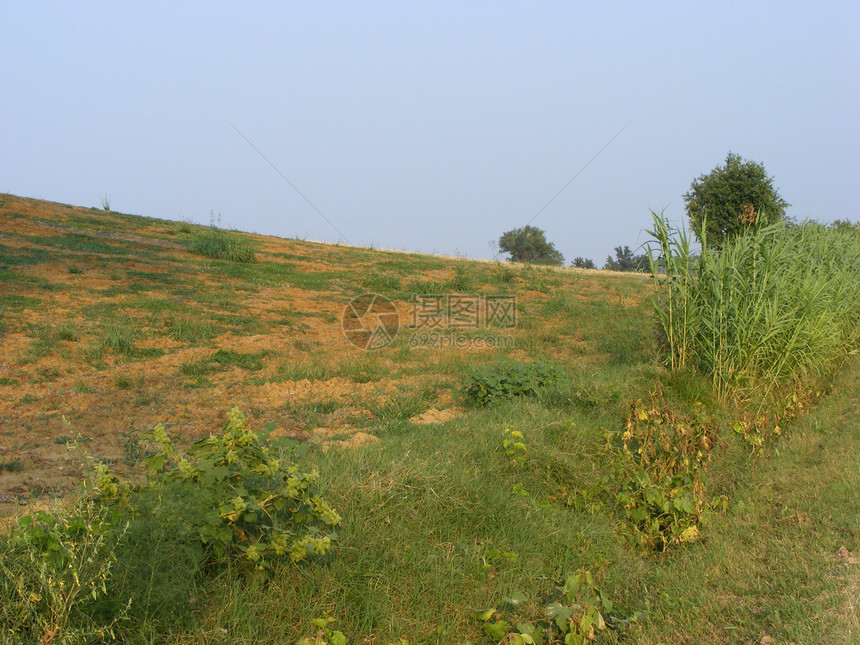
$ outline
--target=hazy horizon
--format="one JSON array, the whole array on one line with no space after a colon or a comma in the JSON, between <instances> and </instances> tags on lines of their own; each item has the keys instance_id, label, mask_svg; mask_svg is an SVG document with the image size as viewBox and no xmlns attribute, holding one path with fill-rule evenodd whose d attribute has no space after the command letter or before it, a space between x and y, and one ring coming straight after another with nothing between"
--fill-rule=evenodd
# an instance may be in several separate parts
<instances>
[{"instance_id":1,"label":"hazy horizon","mask_svg":"<svg viewBox=\"0 0 860 645\"><path fill-rule=\"evenodd\" d=\"M675 224L685 223L682 196L695 178L721 164L729 151L764 164L795 219L858 219L852 191L860 172L860 47L857 43L860 9L856 4L752 3L691 4L641 3L402 3L226 4L149 3L139 6L83 2L71 5L4 2L0 11L6 29L1 46L5 90L0 100L0 192L98 208L106 194L114 211L208 223L212 211L225 226L271 235L478 258L493 257L492 243L505 231L530 223L544 230L568 262L581 255L600 267L616 246L638 247L650 222L649 209L663 210ZM541 210L603 147L607 146L555 200Z\"/></svg>"}]
</instances>

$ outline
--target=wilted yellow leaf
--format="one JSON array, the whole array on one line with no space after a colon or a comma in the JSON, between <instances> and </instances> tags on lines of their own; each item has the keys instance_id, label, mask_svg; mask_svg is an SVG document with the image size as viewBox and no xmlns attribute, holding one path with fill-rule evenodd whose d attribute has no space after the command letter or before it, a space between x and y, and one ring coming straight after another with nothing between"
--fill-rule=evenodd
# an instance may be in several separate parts
<instances>
[{"instance_id":1,"label":"wilted yellow leaf","mask_svg":"<svg viewBox=\"0 0 860 645\"><path fill-rule=\"evenodd\" d=\"M695 541L699 538L700 534L698 527L699 526L693 525L686 529L681 533L679 537L679 541L683 543L689 543Z\"/></svg>"}]
</instances>

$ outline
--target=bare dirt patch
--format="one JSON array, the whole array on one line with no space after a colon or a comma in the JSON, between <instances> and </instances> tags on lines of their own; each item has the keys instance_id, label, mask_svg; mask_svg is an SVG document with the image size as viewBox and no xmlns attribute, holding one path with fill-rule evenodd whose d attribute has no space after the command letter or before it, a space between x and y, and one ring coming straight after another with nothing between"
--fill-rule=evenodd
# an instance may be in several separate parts
<instances>
[{"instance_id":1,"label":"bare dirt patch","mask_svg":"<svg viewBox=\"0 0 860 645\"><path fill-rule=\"evenodd\" d=\"M409 419L410 422L421 425L442 424L459 417L463 415L463 411L455 408L450 408L439 410L434 407L429 409L421 414L415 416Z\"/></svg>"}]
</instances>

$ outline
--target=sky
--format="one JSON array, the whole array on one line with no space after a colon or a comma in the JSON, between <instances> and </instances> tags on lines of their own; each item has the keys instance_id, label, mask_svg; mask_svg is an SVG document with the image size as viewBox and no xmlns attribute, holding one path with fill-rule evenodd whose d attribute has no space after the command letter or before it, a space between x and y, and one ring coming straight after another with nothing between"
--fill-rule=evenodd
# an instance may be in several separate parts
<instances>
[{"instance_id":1,"label":"sky","mask_svg":"<svg viewBox=\"0 0 860 645\"><path fill-rule=\"evenodd\" d=\"M858 219L857 190L860 181L860 2L448 2L374 1L330 2L24 2L0 0L0 192L98 208L106 197L114 211L209 224L212 214L222 226L271 235L476 258L494 258L501 233L528 224L541 228L567 259L592 258L600 267L616 246L644 244L652 210L662 210L676 226L686 223L683 196L694 179L722 164L729 151L763 164L796 219Z\"/></svg>"}]
</instances>

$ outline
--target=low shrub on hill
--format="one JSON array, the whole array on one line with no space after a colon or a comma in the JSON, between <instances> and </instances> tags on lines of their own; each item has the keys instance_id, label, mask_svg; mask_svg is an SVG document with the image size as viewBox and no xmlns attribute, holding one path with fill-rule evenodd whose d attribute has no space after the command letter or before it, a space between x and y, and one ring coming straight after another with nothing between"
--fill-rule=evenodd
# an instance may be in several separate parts
<instances>
[{"instance_id":1,"label":"low shrub on hill","mask_svg":"<svg viewBox=\"0 0 860 645\"><path fill-rule=\"evenodd\" d=\"M317 490L318 471L301 468L294 450L278 451L246 427L245 417L235 407L230 413L222 433L195 442L184 455L175 448L160 424L152 432L158 450L148 458L148 481L139 487L121 482L99 463L76 504L23 517L0 542L0 635L2 642L90 642L94 638L106 641L119 621L173 623L189 608L189 594L204 572L218 572L220 565L232 564L251 573L269 568L278 559L297 564L313 556L325 555L336 536L333 529L342 519Z\"/></svg>"},{"instance_id":2,"label":"low shrub on hill","mask_svg":"<svg viewBox=\"0 0 860 645\"><path fill-rule=\"evenodd\" d=\"M475 369L466 382L463 392L468 400L479 406L485 406L496 401L505 400L520 396L536 396L545 388L559 383L566 375L563 369L553 364L543 363L526 363L515 361L500 361Z\"/></svg>"}]
</instances>

